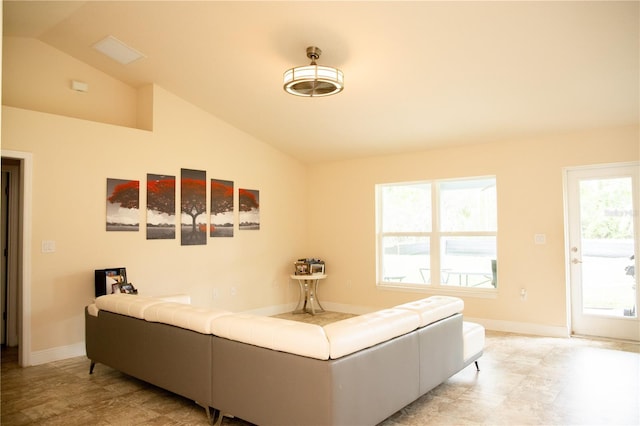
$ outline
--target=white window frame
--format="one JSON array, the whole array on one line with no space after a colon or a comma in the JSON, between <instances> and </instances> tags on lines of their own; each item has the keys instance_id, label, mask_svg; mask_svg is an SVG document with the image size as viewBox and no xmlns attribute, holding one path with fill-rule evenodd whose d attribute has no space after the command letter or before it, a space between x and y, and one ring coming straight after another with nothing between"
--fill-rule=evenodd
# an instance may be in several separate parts
<instances>
[{"instance_id":1,"label":"white window frame","mask_svg":"<svg viewBox=\"0 0 640 426\"><path fill-rule=\"evenodd\" d=\"M458 286L443 284L440 277L441 253L440 240L444 237L455 237L459 236L470 237L495 237L497 247L498 243L498 234L497 223L495 231L462 231L452 232L440 230L440 185L448 182L493 179L497 183L497 178L493 175L446 179L438 179L421 181L395 182L375 185L376 217L376 286L382 290L397 290L416 291L428 293L486 298L497 298L498 286L490 288L485 288ZM383 187L402 185L414 185L417 184L431 184L431 214L432 218L431 231L425 232L382 232L382 199L381 192ZM383 281L383 238L389 236L407 236L428 237L430 241L430 258L431 282L425 283ZM496 215L497 213L497 198L496 200Z\"/></svg>"}]
</instances>

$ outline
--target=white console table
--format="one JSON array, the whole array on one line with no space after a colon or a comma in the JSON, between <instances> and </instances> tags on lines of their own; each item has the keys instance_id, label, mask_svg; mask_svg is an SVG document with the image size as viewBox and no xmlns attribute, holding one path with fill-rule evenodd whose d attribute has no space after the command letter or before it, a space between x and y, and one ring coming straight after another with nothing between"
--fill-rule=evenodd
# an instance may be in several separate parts
<instances>
[{"instance_id":1,"label":"white console table","mask_svg":"<svg viewBox=\"0 0 640 426\"><path fill-rule=\"evenodd\" d=\"M295 314L308 313L315 315L316 311L314 304L314 301L318 306L321 313L325 311L320 302L317 296L317 290L319 281L327 278L327 274L315 274L313 275L290 275L291 279L297 281L299 285L300 291L299 301L297 306L293 313Z\"/></svg>"}]
</instances>

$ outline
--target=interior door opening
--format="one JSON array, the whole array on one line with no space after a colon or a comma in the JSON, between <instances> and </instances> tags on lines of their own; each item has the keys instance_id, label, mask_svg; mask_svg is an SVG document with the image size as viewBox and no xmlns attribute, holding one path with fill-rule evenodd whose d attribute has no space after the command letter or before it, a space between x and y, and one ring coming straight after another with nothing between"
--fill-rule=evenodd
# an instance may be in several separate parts
<instances>
[{"instance_id":1,"label":"interior door opening","mask_svg":"<svg viewBox=\"0 0 640 426\"><path fill-rule=\"evenodd\" d=\"M0 287L0 308L2 312L2 345L9 347L18 347L20 340L20 295L20 270L19 265L21 242L21 235L20 231L21 225L20 209L21 197L20 191L21 161L16 159L2 158L2 207L1 211L2 221L1 237L2 247L2 267ZM19 351L11 351L17 355Z\"/></svg>"}]
</instances>

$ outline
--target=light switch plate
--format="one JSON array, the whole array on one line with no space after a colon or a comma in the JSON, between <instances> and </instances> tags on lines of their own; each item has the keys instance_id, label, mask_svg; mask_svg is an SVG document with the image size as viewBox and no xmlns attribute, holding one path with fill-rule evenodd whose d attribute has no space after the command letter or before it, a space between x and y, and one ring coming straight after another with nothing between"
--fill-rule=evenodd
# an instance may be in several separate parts
<instances>
[{"instance_id":1,"label":"light switch plate","mask_svg":"<svg viewBox=\"0 0 640 426\"><path fill-rule=\"evenodd\" d=\"M43 240L41 244L41 249L42 253L52 253L56 251L56 245L55 241L51 240Z\"/></svg>"}]
</instances>

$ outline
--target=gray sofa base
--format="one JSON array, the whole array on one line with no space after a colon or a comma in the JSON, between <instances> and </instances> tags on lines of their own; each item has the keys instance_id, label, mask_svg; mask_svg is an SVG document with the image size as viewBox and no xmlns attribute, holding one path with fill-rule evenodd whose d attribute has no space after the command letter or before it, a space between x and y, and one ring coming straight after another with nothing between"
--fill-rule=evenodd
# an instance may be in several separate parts
<instances>
[{"instance_id":1,"label":"gray sofa base","mask_svg":"<svg viewBox=\"0 0 640 426\"><path fill-rule=\"evenodd\" d=\"M319 360L283 353L215 337L214 348L214 358L216 362L216 379L213 383L213 399L216 408L225 414L230 414L259 425L367 425L379 422L419 397L418 363L417 352L418 342L416 334L408 334L376 346L336 360Z\"/></svg>"},{"instance_id":2,"label":"gray sofa base","mask_svg":"<svg viewBox=\"0 0 640 426\"><path fill-rule=\"evenodd\" d=\"M87 357L94 363L101 363L124 373L192 400L207 409L211 406L212 354L211 336L169 325L149 322L136 318L101 310L96 318L85 312Z\"/></svg>"},{"instance_id":3,"label":"gray sofa base","mask_svg":"<svg viewBox=\"0 0 640 426\"><path fill-rule=\"evenodd\" d=\"M214 412L235 416L259 425L343 425L348 426L377 424L435 387L480 357L481 352L465 362L462 358L463 351L462 314L457 314L377 345L337 359L321 360L286 353L196 332L165 324L148 322L140 319L101 310L96 318L85 312L87 356L93 362L102 363L132 376L193 400L206 409L209 419L213 422L210 407L214 407Z\"/></svg>"}]
</instances>

